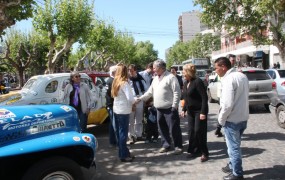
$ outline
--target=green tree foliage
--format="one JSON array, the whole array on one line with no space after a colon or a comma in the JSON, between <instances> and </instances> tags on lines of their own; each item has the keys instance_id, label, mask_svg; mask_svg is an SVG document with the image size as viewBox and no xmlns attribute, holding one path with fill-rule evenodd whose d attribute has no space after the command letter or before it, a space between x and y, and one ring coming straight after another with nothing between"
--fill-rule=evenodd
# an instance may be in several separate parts
<instances>
[{"instance_id":1,"label":"green tree foliage","mask_svg":"<svg viewBox=\"0 0 285 180\"><path fill-rule=\"evenodd\" d=\"M171 65L176 64L181 64L183 60L184 61L192 57L197 57L195 58L201 57L205 57L209 58L212 51L215 51L220 49L221 44L220 40L220 36L213 35L210 33L208 33L203 35L201 34L197 34L195 38L192 40L184 43L180 41L177 41L173 47L170 50L166 58L167 60L167 67L171 67Z\"/></svg>"},{"instance_id":2,"label":"green tree foliage","mask_svg":"<svg viewBox=\"0 0 285 180\"><path fill-rule=\"evenodd\" d=\"M137 42L135 46L136 49L134 61L131 63L137 65L138 69L145 69L145 68L147 64L156 60L157 60L158 56L158 51L154 50L154 48L153 44L149 41L144 42L140 41L141 42Z\"/></svg>"},{"instance_id":3,"label":"green tree foliage","mask_svg":"<svg viewBox=\"0 0 285 180\"><path fill-rule=\"evenodd\" d=\"M110 66L119 62L122 62L126 64L136 64L140 67L145 67L145 64L156 59L157 59L157 51L153 51L153 45L149 42L140 42L136 43L133 37L128 34L117 31L113 25L106 22L102 20L97 20L93 22L93 28L89 33L81 42L81 49L74 54L70 60L76 69L81 69L84 61L88 60L90 65L89 70L103 71L107 71ZM77 58L78 63L75 63Z\"/></svg>"},{"instance_id":4,"label":"green tree foliage","mask_svg":"<svg viewBox=\"0 0 285 180\"><path fill-rule=\"evenodd\" d=\"M92 27L91 25L94 15L93 11L93 7L94 1L90 5L88 0L46 0L44 6L38 6L34 15L33 24L36 30L43 33L48 35L50 42L49 50L47 56L48 63L47 65L49 73L53 73L55 70L55 68L62 56L69 52L73 44L78 41L85 36L86 36Z\"/></svg>"},{"instance_id":5,"label":"green tree foliage","mask_svg":"<svg viewBox=\"0 0 285 180\"><path fill-rule=\"evenodd\" d=\"M16 21L18 21L32 17L33 5L36 2L33 0L8 0L4 1L0 1L0 17L1 21L0 26L0 36L4 35L4 30L9 27L15 24Z\"/></svg>"},{"instance_id":6,"label":"green tree foliage","mask_svg":"<svg viewBox=\"0 0 285 180\"><path fill-rule=\"evenodd\" d=\"M267 44L272 44L276 46L279 50L281 58L285 63L285 34L284 30L285 14L285 0L234 0L236 1L228 0L194 0L195 4L201 6L204 10L201 17L203 22L207 24L211 27L220 30L223 28L229 32L233 36L248 34L252 36L253 40L256 45ZM273 33L269 37L265 30L269 30Z\"/></svg>"},{"instance_id":7,"label":"green tree foliage","mask_svg":"<svg viewBox=\"0 0 285 180\"><path fill-rule=\"evenodd\" d=\"M47 64L44 57L46 54L48 45L47 41L38 34L34 32L28 33L24 33L19 30L10 29L4 38L5 42L3 45L4 52L0 62L4 64L8 67L12 67L16 69L20 83L21 88L24 84L24 75L26 70L30 68L33 63L33 65L42 64ZM35 66L33 69L42 66Z\"/></svg>"}]
</instances>

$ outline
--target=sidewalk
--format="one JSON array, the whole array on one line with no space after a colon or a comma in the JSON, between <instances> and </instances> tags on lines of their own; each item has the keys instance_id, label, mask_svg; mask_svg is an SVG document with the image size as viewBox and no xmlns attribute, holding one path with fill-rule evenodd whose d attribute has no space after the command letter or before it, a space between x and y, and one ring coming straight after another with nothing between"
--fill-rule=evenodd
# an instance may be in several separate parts
<instances>
[{"instance_id":1,"label":"sidewalk","mask_svg":"<svg viewBox=\"0 0 285 180\"><path fill-rule=\"evenodd\" d=\"M181 180L217 180L222 179L226 174L221 171L221 168L225 166L228 161L228 156L226 150L226 145L223 138L217 138L214 134L216 123L217 113L219 108L218 104L209 104L210 108L208 124L208 145L210 153L210 160L201 164L199 157L192 160L186 159L187 139L187 122L182 118L181 124L184 146L184 153L180 155L174 155L170 152L161 154L157 152L160 147L160 142L156 143L147 144L140 142L130 146L132 152L136 157L134 161L130 163L122 163L117 157L117 150L114 148L109 148L108 139L108 127L105 125L89 128L89 131L94 133L100 143L96 157L97 167L96 173L92 175L92 179L100 179L109 180L113 179L120 180ZM258 180L269 179L285 179L285 130L280 128L272 118L270 114L261 107L253 114L250 114L250 118L248 122L248 126L243 137L242 146L244 170L246 179L254 179Z\"/></svg>"}]
</instances>

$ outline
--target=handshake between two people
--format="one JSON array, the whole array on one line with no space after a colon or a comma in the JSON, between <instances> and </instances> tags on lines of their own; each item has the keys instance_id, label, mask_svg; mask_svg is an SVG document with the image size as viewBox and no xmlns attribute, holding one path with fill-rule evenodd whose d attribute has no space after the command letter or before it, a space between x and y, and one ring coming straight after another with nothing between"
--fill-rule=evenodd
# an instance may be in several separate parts
<instances>
[{"instance_id":1,"label":"handshake between two people","mask_svg":"<svg viewBox=\"0 0 285 180\"><path fill-rule=\"evenodd\" d=\"M134 99L135 99L134 105L135 103L135 105L142 101L139 97L135 97Z\"/></svg>"}]
</instances>

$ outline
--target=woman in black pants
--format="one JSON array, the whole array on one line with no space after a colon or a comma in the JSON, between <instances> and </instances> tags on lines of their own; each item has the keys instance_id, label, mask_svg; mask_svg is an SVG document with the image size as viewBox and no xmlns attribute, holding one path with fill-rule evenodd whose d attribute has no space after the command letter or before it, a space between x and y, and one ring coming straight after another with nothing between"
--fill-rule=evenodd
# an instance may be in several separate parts
<instances>
[{"instance_id":1,"label":"woman in black pants","mask_svg":"<svg viewBox=\"0 0 285 180\"><path fill-rule=\"evenodd\" d=\"M187 158L191 158L201 153L201 162L207 161L209 154L207 144L207 125L208 105L208 101L206 89L204 84L202 80L198 77L196 77L196 67L192 64L187 64L183 66L183 77L187 80L184 84L183 89L183 98L185 102L184 105L183 110L181 114L184 118L187 110L187 116L189 129L188 130L189 140L188 153Z\"/></svg>"}]
</instances>

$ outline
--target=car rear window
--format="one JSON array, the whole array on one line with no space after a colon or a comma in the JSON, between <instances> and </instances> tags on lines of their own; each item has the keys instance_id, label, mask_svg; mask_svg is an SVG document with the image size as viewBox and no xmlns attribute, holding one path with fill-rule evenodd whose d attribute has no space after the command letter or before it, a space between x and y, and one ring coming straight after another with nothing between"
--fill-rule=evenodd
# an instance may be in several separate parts
<instances>
[{"instance_id":1,"label":"car rear window","mask_svg":"<svg viewBox=\"0 0 285 180\"><path fill-rule=\"evenodd\" d=\"M284 78L285 76L285 70L278 70L278 72L281 78Z\"/></svg>"},{"instance_id":2,"label":"car rear window","mask_svg":"<svg viewBox=\"0 0 285 180\"><path fill-rule=\"evenodd\" d=\"M196 73L198 77L205 77L206 73L205 71L197 71Z\"/></svg>"},{"instance_id":3,"label":"car rear window","mask_svg":"<svg viewBox=\"0 0 285 180\"><path fill-rule=\"evenodd\" d=\"M253 81L266 80L271 79L269 75L268 75L266 71L244 71L243 73L246 75L249 81Z\"/></svg>"}]
</instances>

